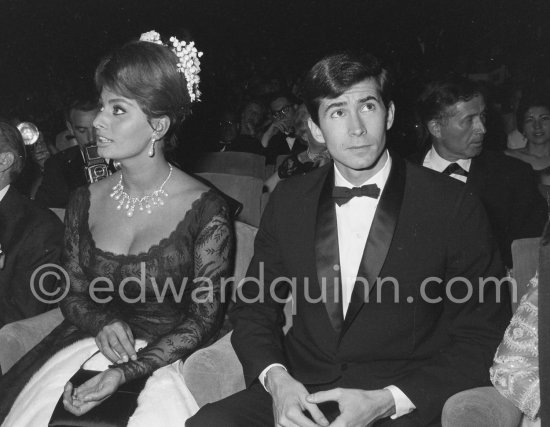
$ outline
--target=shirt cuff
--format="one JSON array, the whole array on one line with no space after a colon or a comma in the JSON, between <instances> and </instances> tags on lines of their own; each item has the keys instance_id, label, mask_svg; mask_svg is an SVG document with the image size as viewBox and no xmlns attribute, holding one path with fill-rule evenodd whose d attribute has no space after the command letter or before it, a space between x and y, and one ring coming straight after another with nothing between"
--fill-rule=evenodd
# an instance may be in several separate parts
<instances>
[{"instance_id":1,"label":"shirt cuff","mask_svg":"<svg viewBox=\"0 0 550 427\"><path fill-rule=\"evenodd\" d=\"M395 406L395 414L391 416L391 419L395 419L407 414L413 411L416 407L408 397L397 387L392 385L383 388L389 391L392 395L394 400Z\"/></svg>"},{"instance_id":2,"label":"shirt cuff","mask_svg":"<svg viewBox=\"0 0 550 427\"><path fill-rule=\"evenodd\" d=\"M269 393L269 392L266 387L265 382L267 372L273 367L279 366L286 370L287 370L285 366L281 364L277 363L275 363L268 366L260 373L259 378L260 383L262 384L265 390Z\"/></svg>"}]
</instances>

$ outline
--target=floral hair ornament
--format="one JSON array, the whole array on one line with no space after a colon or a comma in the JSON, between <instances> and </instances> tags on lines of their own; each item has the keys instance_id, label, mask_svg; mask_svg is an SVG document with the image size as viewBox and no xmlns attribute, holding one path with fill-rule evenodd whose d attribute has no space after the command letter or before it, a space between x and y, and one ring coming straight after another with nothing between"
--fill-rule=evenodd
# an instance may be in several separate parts
<instances>
[{"instance_id":1,"label":"floral hair ornament","mask_svg":"<svg viewBox=\"0 0 550 427\"><path fill-rule=\"evenodd\" d=\"M180 41L175 37L171 37L169 41L173 44L171 49L178 58L177 71L183 73L187 82L187 87L190 97L191 102L198 101L201 94L198 88L200 80L199 76L200 68L200 63L199 59L204 53L197 50L193 42L187 43L184 41ZM160 34L153 30L140 35L140 41L145 41L167 46L160 38Z\"/></svg>"}]
</instances>

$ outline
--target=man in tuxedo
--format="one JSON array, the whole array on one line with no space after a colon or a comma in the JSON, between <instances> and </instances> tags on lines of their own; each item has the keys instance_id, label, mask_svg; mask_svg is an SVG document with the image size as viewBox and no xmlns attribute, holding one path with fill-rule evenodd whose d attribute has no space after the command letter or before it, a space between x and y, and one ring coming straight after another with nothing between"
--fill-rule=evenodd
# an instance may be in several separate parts
<instances>
[{"instance_id":1,"label":"man in tuxedo","mask_svg":"<svg viewBox=\"0 0 550 427\"><path fill-rule=\"evenodd\" d=\"M391 95L391 78L376 58L368 55L339 54L324 58L311 69L304 84L305 101L311 116L309 126L314 137L325 144L334 161L303 176L283 180L271 195L260 225L247 278L237 292L237 303L230 313L235 328L231 340L243 367L247 389L203 408L187 422L186 426L329 426L393 425L397 426L438 425L444 401L458 391L489 384L488 368L511 314L507 286L501 286L499 303L496 284L480 286L482 278L503 276L503 269L483 208L478 199L453 180L400 159L386 150L386 131L392 126L395 110ZM294 305L293 326L284 337L282 331L284 300L291 291Z\"/></svg>"},{"instance_id":2,"label":"man in tuxedo","mask_svg":"<svg viewBox=\"0 0 550 427\"><path fill-rule=\"evenodd\" d=\"M31 287L31 277L38 268L47 263L59 264L63 243L63 225L56 215L47 209L39 207L35 203L19 194L11 185L24 167L25 157L25 147L21 136L16 128L4 122L0 122L0 322L0 327L9 323L36 315L52 307L34 296ZM43 288L49 292L53 292L56 285L55 276L44 276ZM38 275L34 284L38 287Z\"/></svg>"},{"instance_id":3,"label":"man in tuxedo","mask_svg":"<svg viewBox=\"0 0 550 427\"><path fill-rule=\"evenodd\" d=\"M301 139L296 134L295 123L295 117L297 108L297 104L293 99L292 95L283 93L274 93L269 103L272 122L263 135L261 141L262 146L265 147L266 159L266 164L275 164L277 156L285 154L298 153L307 150L307 143Z\"/></svg>"},{"instance_id":4,"label":"man in tuxedo","mask_svg":"<svg viewBox=\"0 0 550 427\"><path fill-rule=\"evenodd\" d=\"M418 111L429 137L429 146L412 156L411 160L428 168L449 175L457 180L465 182L468 190L476 193L485 206L494 235L497 239L505 266L512 267L511 244L514 239L540 236L547 217L547 205L537 189L536 176L529 165L502 153L482 149L486 132L485 124L486 108L484 98L478 86L473 82L461 77L450 77L429 84L421 95L418 102Z\"/></svg>"},{"instance_id":5,"label":"man in tuxedo","mask_svg":"<svg viewBox=\"0 0 550 427\"><path fill-rule=\"evenodd\" d=\"M66 125L70 135L78 144L61 151L48 159L45 164L43 179L34 199L43 206L53 208L66 208L71 193L77 188L87 184L85 169L85 163L83 151L84 147L95 143L95 132L93 126L93 121L98 112L97 96L93 90L89 89L77 94L69 105L65 113Z\"/></svg>"}]
</instances>

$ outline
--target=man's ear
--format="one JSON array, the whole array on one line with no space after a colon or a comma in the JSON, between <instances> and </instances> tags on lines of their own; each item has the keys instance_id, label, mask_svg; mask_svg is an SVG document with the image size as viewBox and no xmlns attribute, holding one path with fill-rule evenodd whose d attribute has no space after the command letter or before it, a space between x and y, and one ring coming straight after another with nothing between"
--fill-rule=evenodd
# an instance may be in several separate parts
<instances>
[{"instance_id":1,"label":"man's ear","mask_svg":"<svg viewBox=\"0 0 550 427\"><path fill-rule=\"evenodd\" d=\"M386 125L386 129L389 130L392 126L394 121L395 113L395 106L393 102L390 102L389 106L387 110Z\"/></svg>"},{"instance_id":2,"label":"man's ear","mask_svg":"<svg viewBox=\"0 0 550 427\"><path fill-rule=\"evenodd\" d=\"M151 124L153 128L156 135L156 140L159 140L163 138L167 132L170 126L170 119L166 116L160 116L162 117L152 119Z\"/></svg>"},{"instance_id":3,"label":"man's ear","mask_svg":"<svg viewBox=\"0 0 550 427\"><path fill-rule=\"evenodd\" d=\"M427 127L429 132L432 136L436 138L440 138L441 136L441 124L438 120L434 119L432 119L427 123Z\"/></svg>"},{"instance_id":4,"label":"man's ear","mask_svg":"<svg viewBox=\"0 0 550 427\"><path fill-rule=\"evenodd\" d=\"M4 172L9 169L11 168L14 163L15 159L15 157L14 153L8 151L6 152L0 153L0 172Z\"/></svg>"},{"instance_id":5,"label":"man's ear","mask_svg":"<svg viewBox=\"0 0 550 427\"><path fill-rule=\"evenodd\" d=\"M310 130L312 135L317 142L324 144L326 144L323 134L319 126L313 122L312 117L308 118L308 126Z\"/></svg>"}]
</instances>

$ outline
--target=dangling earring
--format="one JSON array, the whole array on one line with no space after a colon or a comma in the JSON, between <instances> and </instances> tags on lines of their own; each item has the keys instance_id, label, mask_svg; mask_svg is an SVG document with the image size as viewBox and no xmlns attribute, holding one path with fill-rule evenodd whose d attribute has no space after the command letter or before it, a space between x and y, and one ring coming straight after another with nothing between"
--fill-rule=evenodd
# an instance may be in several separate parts
<instances>
[{"instance_id":1,"label":"dangling earring","mask_svg":"<svg viewBox=\"0 0 550 427\"><path fill-rule=\"evenodd\" d=\"M155 153L155 144L156 140L154 136L152 136L151 141L151 147L148 153L149 157L154 157Z\"/></svg>"}]
</instances>

